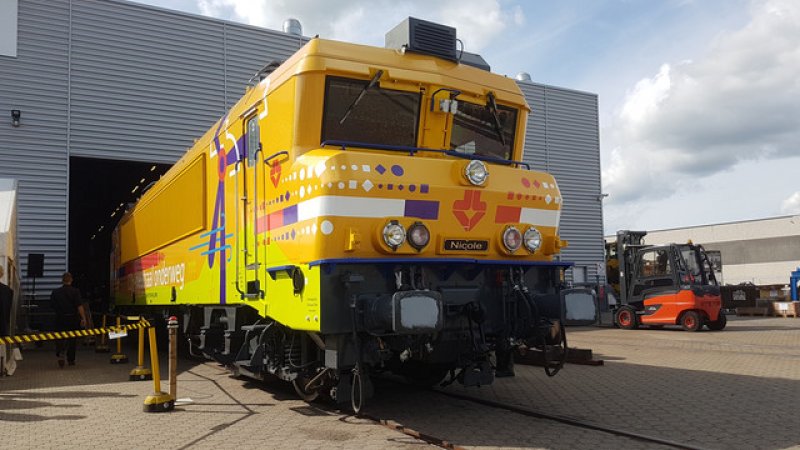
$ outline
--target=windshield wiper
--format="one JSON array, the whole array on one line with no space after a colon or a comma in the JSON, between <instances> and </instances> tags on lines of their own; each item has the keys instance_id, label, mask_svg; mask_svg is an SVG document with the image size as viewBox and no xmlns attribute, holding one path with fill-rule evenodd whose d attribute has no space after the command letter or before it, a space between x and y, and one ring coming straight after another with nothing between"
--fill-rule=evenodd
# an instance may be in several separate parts
<instances>
[{"instance_id":1,"label":"windshield wiper","mask_svg":"<svg viewBox=\"0 0 800 450\"><path fill-rule=\"evenodd\" d=\"M352 111L360 102L363 98L367 91L373 87L378 81L383 74L383 70L378 70L369 82L361 91L357 97L349 107L339 121L340 125L344 123Z\"/></svg>"},{"instance_id":2,"label":"windshield wiper","mask_svg":"<svg viewBox=\"0 0 800 450\"><path fill-rule=\"evenodd\" d=\"M495 131L502 145L505 146L506 144L499 118L497 105L495 99L493 92L489 92L487 95L487 103L486 105L492 114Z\"/></svg>"}]
</instances>

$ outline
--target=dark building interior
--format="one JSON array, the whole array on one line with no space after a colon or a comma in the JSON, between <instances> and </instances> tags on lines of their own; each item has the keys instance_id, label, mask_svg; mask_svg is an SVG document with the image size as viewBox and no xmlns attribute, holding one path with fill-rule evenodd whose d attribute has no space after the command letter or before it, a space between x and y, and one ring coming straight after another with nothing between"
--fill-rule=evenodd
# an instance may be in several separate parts
<instances>
[{"instance_id":1,"label":"dark building interior","mask_svg":"<svg viewBox=\"0 0 800 450\"><path fill-rule=\"evenodd\" d=\"M128 205L134 203L151 184L159 179L171 166L166 164L158 164L127 161L71 157L70 162L69 207L68 269L74 276L74 285L82 291L84 298L97 301L108 299L110 271L111 232L119 221Z\"/></svg>"}]
</instances>

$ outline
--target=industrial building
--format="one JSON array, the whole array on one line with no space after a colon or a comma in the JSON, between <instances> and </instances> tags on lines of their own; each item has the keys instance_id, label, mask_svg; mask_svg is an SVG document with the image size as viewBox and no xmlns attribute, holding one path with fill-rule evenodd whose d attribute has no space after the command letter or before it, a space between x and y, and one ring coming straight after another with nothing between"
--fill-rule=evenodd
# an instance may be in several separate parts
<instances>
[{"instance_id":1,"label":"industrial building","mask_svg":"<svg viewBox=\"0 0 800 450\"><path fill-rule=\"evenodd\" d=\"M691 241L703 245L706 249L720 252L722 264L722 284L752 283L756 285L789 285L790 273L800 267L800 216L782 216L778 217L663 230L649 231L645 239L648 244Z\"/></svg>"},{"instance_id":2,"label":"industrial building","mask_svg":"<svg viewBox=\"0 0 800 450\"><path fill-rule=\"evenodd\" d=\"M0 159L0 178L13 178L17 184L17 270L22 279L22 289L29 299L33 295L28 264L30 254L43 254L44 270L35 287L40 300L59 283L61 273L68 269L76 275L76 284L101 289L108 276L109 232L128 202L133 202L141 192L183 154L187 148L241 96L251 76L271 60L284 60L309 40L300 33L276 31L118 0L0 0ZM597 95L520 80L519 84L533 111L527 125L525 161L556 176L564 201L560 235L571 243L560 258L577 264L568 275L576 281L594 280L603 252Z\"/></svg>"}]
</instances>

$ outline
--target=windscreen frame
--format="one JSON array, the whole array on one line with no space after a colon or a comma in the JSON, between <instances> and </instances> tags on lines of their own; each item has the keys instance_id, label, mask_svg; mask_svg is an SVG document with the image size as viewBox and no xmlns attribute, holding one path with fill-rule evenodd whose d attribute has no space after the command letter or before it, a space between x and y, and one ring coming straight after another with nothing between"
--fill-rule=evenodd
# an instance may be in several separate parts
<instances>
[{"instance_id":1,"label":"windscreen frame","mask_svg":"<svg viewBox=\"0 0 800 450\"><path fill-rule=\"evenodd\" d=\"M330 127L333 124L339 125L339 121L358 93L349 99L342 102L341 114L337 114L330 109L332 100L330 93L333 83L348 82L359 87L359 91L369 84L369 80L329 75L325 79L324 95L321 122L320 142L333 141L344 141L348 142L413 147L417 146L420 133L420 126L422 115L422 103L423 97L422 92L414 92L407 90L392 89L381 87L379 84L367 91L363 100L366 101L371 92L383 92L398 96L415 96L415 101L413 105L414 120L409 122L409 129L413 121L413 136L407 141L397 141L366 139L355 135L340 136L331 134ZM355 123L359 116L359 108L363 107L363 101L353 109L343 125ZM396 123L396 118L394 114L383 119L374 121L380 123Z\"/></svg>"}]
</instances>

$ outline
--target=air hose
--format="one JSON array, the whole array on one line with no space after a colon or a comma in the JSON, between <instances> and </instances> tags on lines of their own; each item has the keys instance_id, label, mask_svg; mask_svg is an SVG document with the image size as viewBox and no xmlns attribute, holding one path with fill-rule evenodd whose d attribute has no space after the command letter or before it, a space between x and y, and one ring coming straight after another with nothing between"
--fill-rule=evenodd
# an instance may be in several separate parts
<instances>
[{"instance_id":1,"label":"air hose","mask_svg":"<svg viewBox=\"0 0 800 450\"><path fill-rule=\"evenodd\" d=\"M362 364L361 343L357 330L357 312L358 300L354 295L351 302L352 316L352 332L356 353L356 363L351 374L352 380L350 400L351 400L351 406L355 414L359 414L363 406L363 386L362 373L363 369ZM358 390L358 394L356 397L356 390Z\"/></svg>"},{"instance_id":2,"label":"air hose","mask_svg":"<svg viewBox=\"0 0 800 450\"><path fill-rule=\"evenodd\" d=\"M550 377L555 376L565 364L568 350L567 345L566 331L563 325L563 321L560 322L560 332L562 352L560 360L557 365L552 366L548 358L547 349L547 343L545 338L536 334L536 341L540 342L543 350L544 367L546 374ZM514 289L521 301L533 315L533 322L535 327L538 327L541 319L539 313L536 303L530 295L523 285L517 284Z\"/></svg>"}]
</instances>

